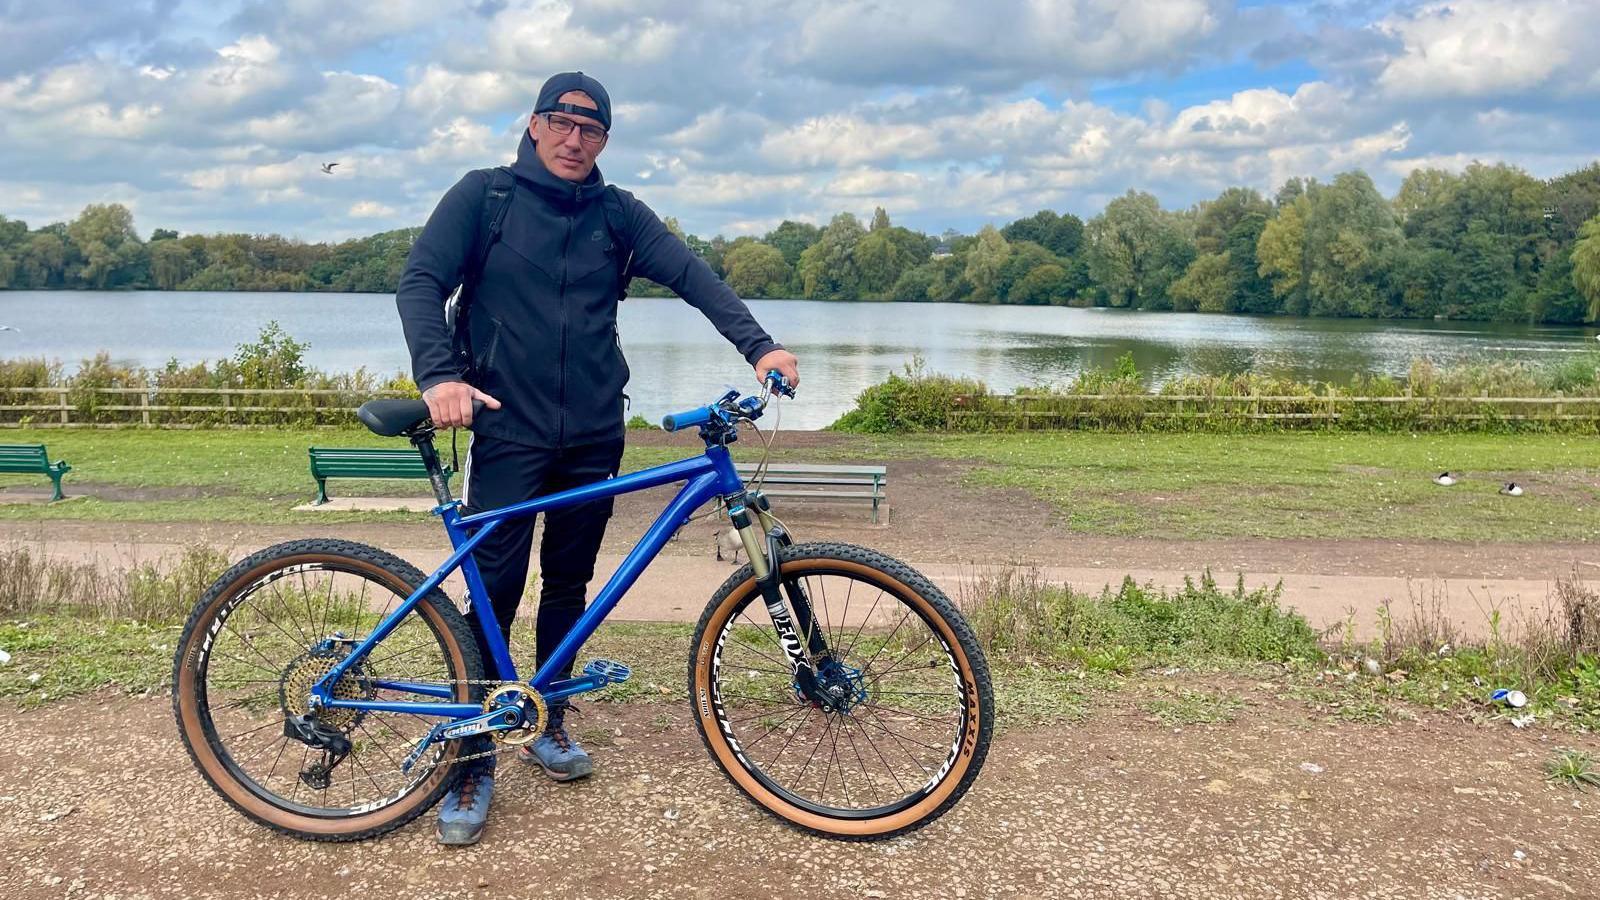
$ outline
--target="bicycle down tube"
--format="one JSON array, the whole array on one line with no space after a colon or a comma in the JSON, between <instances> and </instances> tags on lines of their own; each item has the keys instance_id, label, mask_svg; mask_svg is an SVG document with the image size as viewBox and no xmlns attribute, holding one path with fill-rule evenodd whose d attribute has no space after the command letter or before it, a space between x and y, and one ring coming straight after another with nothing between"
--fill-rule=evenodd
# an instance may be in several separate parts
<instances>
[{"instance_id":1,"label":"bicycle down tube","mask_svg":"<svg viewBox=\"0 0 1600 900\"><path fill-rule=\"evenodd\" d=\"M676 482L687 482L642 536L553 653L528 683L547 697L560 697L586 688L566 684L583 678L552 682L553 673L563 671L670 538L697 508L719 497L737 494L744 489L725 447L708 447L701 455L536 498L507 507L461 516L458 502L443 503L438 510L454 547L452 554L312 688L315 704L326 707L391 711L455 718L481 714L481 705L467 703L346 700L331 697L327 689L390 633L418 603L459 566L493 659L484 661L487 676L509 682L520 680L471 552L500 522L592 500L603 499ZM386 680L374 686L426 696L450 696L438 686Z\"/></svg>"}]
</instances>

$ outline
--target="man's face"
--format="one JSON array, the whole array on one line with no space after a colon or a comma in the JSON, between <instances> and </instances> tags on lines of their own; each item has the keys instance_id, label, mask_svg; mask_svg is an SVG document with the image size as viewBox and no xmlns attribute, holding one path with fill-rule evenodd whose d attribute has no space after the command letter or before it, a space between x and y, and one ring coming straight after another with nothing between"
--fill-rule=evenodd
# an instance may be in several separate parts
<instances>
[{"instance_id":1,"label":"man's face","mask_svg":"<svg viewBox=\"0 0 1600 900\"><path fill-rule=\"evenodd\" d=\"M535 115L530 119L529 132L536 144L537 155L553 174L573 182L582 182L589 176L599 155L605 147L606 139L599 120L588 116L553 112ZM596 103L586 93L573 91L562 95L558 102L596 109ZM600 140L595 142L584 136L585 129L590 132L591 139L599 129ZM568 133L559 133L564 128Z\"/></svg>"}]
</instances>

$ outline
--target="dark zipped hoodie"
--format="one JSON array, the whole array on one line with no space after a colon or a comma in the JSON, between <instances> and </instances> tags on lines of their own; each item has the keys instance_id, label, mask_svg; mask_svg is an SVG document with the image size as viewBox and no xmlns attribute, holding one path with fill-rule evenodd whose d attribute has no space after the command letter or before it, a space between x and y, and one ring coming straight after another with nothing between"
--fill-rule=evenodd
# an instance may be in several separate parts
<instances>
[{"instance_id":1,"label":"dark zipped hoodie","mask_svg":"<svg viewBox=\"0 0 1600 900\"><path fill-rule=\"evenodd\" d=\"M472 302L468 325L478 373L476 387L502 401L502 410L485 410L473 420L473 432L539 448L558 448L618 438L624 434L623 388L630 376L617 333L619 255L628 251L613 242L600 198L605 186L598 168L580 185L551 174L536 154L532 137L524 130L513 171L518 183L498 241L491 247ZM453 359L443 304L471 263L472 245L480 224L489 170L468 172L440 201L412 248L395 297L419 390L463 377ZM781 347L758 324L742 300L642 202L620 190L628 246L633 247L632 273L663 284L700 310L752 366L767 352Z\"/></svg>"}]
</instances>

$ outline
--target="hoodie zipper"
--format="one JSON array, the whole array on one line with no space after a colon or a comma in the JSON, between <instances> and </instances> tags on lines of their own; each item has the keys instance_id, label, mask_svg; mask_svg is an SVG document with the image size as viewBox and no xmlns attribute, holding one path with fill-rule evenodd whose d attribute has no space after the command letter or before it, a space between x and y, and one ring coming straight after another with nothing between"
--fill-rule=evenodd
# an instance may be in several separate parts
<instances>
[{"instance_id":1,"label":"hoodie zipper","mask_svg":"<svg viewBox=\"0 0 1600 900\"><path fill-rule=\"evenodd\" d=\"M573 216L570 212L566 219L566 232L563 246L559 295L560 317L559 389L558 394L560 406L558 420L558 447L565 446L567 364L568 318L566 299L566 291L569 266L568 258L573 228ZM575 193L575 199L581 191L581 187Z\"/></svg>"}]
</instances>

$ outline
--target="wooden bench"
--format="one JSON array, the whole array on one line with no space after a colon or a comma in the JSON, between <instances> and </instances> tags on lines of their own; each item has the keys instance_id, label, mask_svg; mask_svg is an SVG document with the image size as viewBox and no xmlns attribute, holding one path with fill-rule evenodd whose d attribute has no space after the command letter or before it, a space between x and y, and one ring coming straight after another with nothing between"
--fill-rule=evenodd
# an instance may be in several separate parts
<instances>
[{"instance_id":1,"label":"wooden bench","mask_svg":"<svg viewBox=\"0 0 1600 900\"><path fill-rule=\"evenodd\" d=\"M23 474L46 474L52 479L54 490L51 503L63 499L61 483L63 475L72 469L64 460L53 464L49 462L45 446L41 444L2 444L0 448L0 472Z\"/></svg>"},{"instance_id":2,"label":"wooden bench","mask_svg":"<svg viewBox=\"0 0 1600 900\"><path fill-rule=\"evenodd\" d=\"M760 489L762 493L775 497L789 497L803 500L871 502L873 523L878 522L880 505L886 502L886 466L877 465L768 464ZM736 463L735 468L742 478L748 480L755 476L758 466L754 463Z\"/></svg>"},{"instance_id":3,"label":"wooden bench","mask_svg":"<svg viewBox=\"0 0 1600 900\"><path fill-rule=\"evenodd\" d=\"M363 448L326 448L310 447L309 452L311 474L317 483L318 495L315 504L327 503L326 478L333 477L376 479L427 478L428 474L417 451L413 449ZM447 464L443 470L447 479L453 472Z\"/></svg>"}]
</instances>

